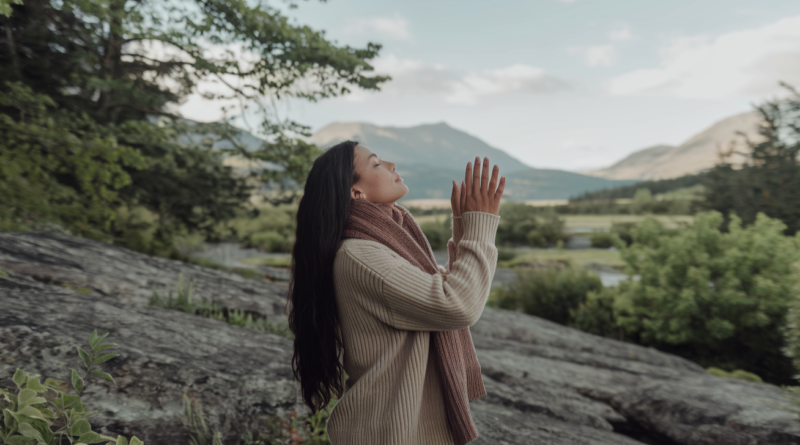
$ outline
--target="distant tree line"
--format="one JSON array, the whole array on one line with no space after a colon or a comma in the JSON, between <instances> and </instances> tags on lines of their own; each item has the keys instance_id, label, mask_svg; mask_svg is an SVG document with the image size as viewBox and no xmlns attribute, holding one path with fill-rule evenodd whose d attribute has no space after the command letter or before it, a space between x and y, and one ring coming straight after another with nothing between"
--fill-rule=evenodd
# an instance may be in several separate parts
<instances>
[{"instance_id":1,"label":"distant tree line","mask_svg":"<svg viewBox=\"0 0 800 445\"><path fill-rule=\"evenodd\" d=\"M647 189L654 195L669 192L678 189L693 187L704 182L706 174L705 171L697 174L689 174L676 178L671 179L653 180L638 182L634 184L588 192L569 199L569 203L573 204L590 201L597 201L621 199L633 199L638 190Z\"/></svg>"}]
</instances>

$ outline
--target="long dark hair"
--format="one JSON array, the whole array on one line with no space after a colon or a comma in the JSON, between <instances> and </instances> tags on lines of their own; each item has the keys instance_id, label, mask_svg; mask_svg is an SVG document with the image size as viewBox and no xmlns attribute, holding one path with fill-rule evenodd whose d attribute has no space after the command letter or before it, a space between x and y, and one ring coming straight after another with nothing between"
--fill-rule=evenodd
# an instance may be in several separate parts
<instances>
[{"instance_id":1,"label":"long dark hair","mask_svg":"<svg viewBox=\"0 0 800 445\"><path fill-rule=\"evenodd\" d=\"M343 366L340 361L343 350L338 314L334 296L333 275L333 264L350 211L351 194L350 189L359 179L354 170L354 155L357 141L345 141L328 149L314 161L304 187L304 192L300 200L296 218L296 236L292 251L291 274L288 290L287 305L291 305L288 317L290 330L294 333L294 349L292 364L295 378L301 383L303 401L314 413L326 407L330 401L332 392L339 399L343 394Z\"/></svg>"}]
</instances>

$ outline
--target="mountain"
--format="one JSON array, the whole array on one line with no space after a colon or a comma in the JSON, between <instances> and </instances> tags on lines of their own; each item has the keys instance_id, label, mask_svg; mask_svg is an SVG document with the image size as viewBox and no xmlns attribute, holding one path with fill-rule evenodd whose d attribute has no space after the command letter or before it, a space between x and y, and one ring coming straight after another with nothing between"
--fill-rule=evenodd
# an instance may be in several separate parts
<instances>
[{"instance_id":1,"label":"mountain","mask_svg":"<svg viewBox=\"0 0 800 445\"><path fill-rule=\"evenodd\" d=\"M748 112L729 117L720 121L703 131L695 135L677 147L662 145L646 148L633 153L610 167L582 173L602 178L621 180L644 180L676 178L688 174L694 174L713 167L718 161L717 148L727 150L731 142L740 138L736 133L741 131L754 141L759 138L758 125L761 121L760 113ZM735 155L730 158L731 162L737 163L744 160L741 155Z\"/></svg>"},{"instance_id":2,"label":"mountain","mask_svg":"<svg viewBox=\"0 0 800 445\"><path fill-rule=\"evenodd\" d=\"M468 162L477 156L488 157L491 163L498 165L504 174L532 168L515 158L475 137L443 123L427 124L410 127L382 127L366 123L332 123L315 132L310 141L323 149L345 140L356 140L383 158L395 162L400 166L411 164L425 164L437 167L459 170L464 168Z\"/></svg>"},{"instance_id":3,"label":"mountain","mask_svg":"<svg viewBox=\"0 0 800 445\"><path fill-rule=\"evenodd\" d=\"M453 180L463 180L466 163L478 156L488 157L491 163L499 166L501 174L507 177L504 196L511 200L564 199L590 191L630 184L636 181L626 180L622 181L605 179L562 170L538 169L526 165L517 159L477 138L443 123L427 124L410 127L383 127L366 123L334 123L324 127L313 134L310 140L324 150L344 140L356 140L383 158L398 163L397 170L409 188L409 192L403 199L449 199Z\"/></svg>"}]
</instances>

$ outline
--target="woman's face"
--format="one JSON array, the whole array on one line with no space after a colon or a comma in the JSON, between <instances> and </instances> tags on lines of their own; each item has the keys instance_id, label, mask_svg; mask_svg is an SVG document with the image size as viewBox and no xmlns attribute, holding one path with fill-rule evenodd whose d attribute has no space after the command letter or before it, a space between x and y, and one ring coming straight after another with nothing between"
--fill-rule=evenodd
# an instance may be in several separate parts
<instances>
[{"instance_id":1,"label":"woman's face","mask_svg":"<svg viewBox=\"0 0 800 445\"><path fill-rule=\"evenodd\" d=\"M408 193L408 188L403 182L399 175L395 172L396 164L382 159L362 145L355 146L354 163L355 171L360 176L358 182L354 183L351 189L351 196L355 199L365 199L370 202L378 204L393 204Z\"/></svg>"}]
</instances>

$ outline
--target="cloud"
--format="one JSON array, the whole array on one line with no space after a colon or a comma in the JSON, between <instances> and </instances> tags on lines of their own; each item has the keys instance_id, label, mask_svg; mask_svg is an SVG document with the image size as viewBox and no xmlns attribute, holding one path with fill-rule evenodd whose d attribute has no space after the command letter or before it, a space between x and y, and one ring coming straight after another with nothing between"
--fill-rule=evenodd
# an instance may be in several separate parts
<instances>
[{"instance_id":1,"label":"cloud","mask_svg":"<svg viewBox=\"0 0 800 445\"><path fill-rule=\"evenodd\" d=\"M352 102L362 102L378 94L382 97L401 97L416 96L437 97L447 103L475 105L482 99L508 93L518 93L539 94L568 89L572 87L567 81L551 75L540 68L521 64L512 65L501 68L477 71L458 70L439 64L431 65L418 60L400 58L391 53L372 62L376 74L389 74L393 79L381 86L380 93L355 90L343 98Z\"/></svg>"},{"instance_id":2,"label":"cloud","mask_svg":"<svg viewBox=\"0 0 800 445\"><path fill-rule=\"evenodd\" d=\"M393 79L380 87L382 91L378 93L356 90L344 97L347 101L362 102L379 93L383 97L397 97L418 96L437 97L447 103L474 105L484 98L513 92L520 93L538 94L568 89L572 86L565 80L552 76L540 68L522 64L516 64L501 68L477 71L468 71L458 70L439 64L430 65L418 60L400 58L393 54L389 54L376 60L372 64L377 74L389 74Z\"/></svg>"},{"instance_id":3,"label":"cloud","mask_svg":"<svg viewBox=\"0 0 800 445\"><path fill-rule=\"evenodd\" d=\"M659 67L634 70L614 78L609 83L610 93L617 95L654 95L686 98L715 99L752 96L775 93L780 79L794 85L800 83L800 16L783 19L760 27L726 33L715 37L703 36L685 37L673 39L660 52L661 63Z\"/></svg>"},{"instance_id":4,"label":"cloud","mask_svg":"<svg viewBox=\"0 0 800 445\"><path fill-rule=\"evenodd\" d=\"M626 41L632 39L632 34L627 24L624 24L618 29L611 31L608 36L609 40L614 41Z\"/></svg>"},{"instance_id":5,"label":"cloud","mask_svg":"<svg viewBox=\"0 0 800 445\"><path fill-rule=\"evenodd\" d=\"M609 44L607 45L598 45L582 47L574 47L568 48L569 53L578 54L584 59L584 63L589 67L604 66L612 66L617 57L617 51L614 45Z\"/></svg>"},{"instance_id":6,"label":"cloud","mask_svg":"<svg viewBox=\"0 0 800 445\"><path fill-rule=\"evenodd\" d=\"M381 37L402 41L411 39L411 34L409 28L409 22L399 14L395 13L393 17L383 17L357 18L350 20L343 32L346 35L377 35Z\"/></svg>"},{"instance_id":7,"label":"cloud","mask_svg":"<svg viewBox=\"0 0 800 445\"><path fill-rule=\"evenodd\" d=\"M542 93L566 89L570 86L563 80L549 75L543 69L521 64L516 64L503 68L471 73L464 76L453 85L450 93L445 96L445 101L452 103L469 104L475 104L482 97L512 92L529 93Z\"/></svg>"}]
</instances>

